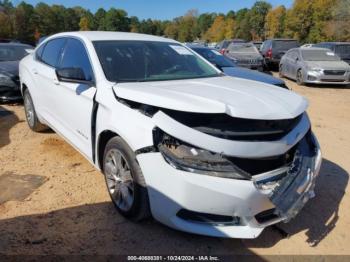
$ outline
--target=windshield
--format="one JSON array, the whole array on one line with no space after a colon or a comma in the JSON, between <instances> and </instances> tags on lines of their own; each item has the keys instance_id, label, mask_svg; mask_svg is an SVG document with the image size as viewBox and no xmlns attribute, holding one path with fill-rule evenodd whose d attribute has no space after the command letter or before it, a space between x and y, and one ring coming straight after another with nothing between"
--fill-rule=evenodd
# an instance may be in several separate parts
<instances>
[{"instance_id":1,"label":"windshield","mask_svg":"<svg viewBox=\"0 0 350 262\"><path fill-rule=\"evenodd\" d=\"M30 46L24 46L6 45L0 45L0 61L16 61L20 60L28 54L25 50L26 49L32 49L32 47Z\"/></svg>"},{"instance_id":2,"label":"windshield","mask_svg":"<svg viewBox=\"0 0 350 262\"><path fill-rule=\"evenodd\" d=\"M299 47L299 43L296 41L287 40L283 41L284 40L280 41L274 41L273 44L273 48L277 50L288 50L294 48Z\"/></svg>"},{"instance_id":3,"label":"windshield","mask_svg":"<svg viewBox=\"0 0 350 262\"><path fill-rule=\"evenodd\" d=\"M340 58L335 54L331 51L327 50L303 50L301 51L303 59L306 61L340 61Z\"/></svg>"},{"instance_id":4,"label":"windshield","mask_svg":"<svg viewBox=\"0 0 350 262\"><path fill-rule=\"evenodd\" d=\"M196 48L193 48L193 50L202 56L210 62L220 67L235 67L235 64L221 54L217 51L212 49Z\"/></svg>"},{"instance_id":5,"label":"windshield","mask_svg":"<svg viewBox=\"0 0 350 262\"><path fill-rule=\"evenodd\" d=\"M218 72L197 55L181 45L174 43L146 41L96 41L93 43L107 79L114 82L134 82L153 81L200 78L219 76Z\"/></svg>"},{"instance_id":6,"label":"windshield","mask_svg":"<svg viewBox=\"0 0 350 262\"><path fill-rule=\"evenodd\" d=\"M346 45L337 45L335 51L341 58L349 58L350 60L350 44Z\"/></svg>"},{"instance_id":7,"label":"windshield","mask_svg":"<svg viewBox=\"0 0 350 262\"><path fill-rule=\"evenodd\" d=\"M258 51L254 45L252 44L231 44L228 48L228 49L230 52L241 53L258 53Z\"/></svg>"}]
</instances>

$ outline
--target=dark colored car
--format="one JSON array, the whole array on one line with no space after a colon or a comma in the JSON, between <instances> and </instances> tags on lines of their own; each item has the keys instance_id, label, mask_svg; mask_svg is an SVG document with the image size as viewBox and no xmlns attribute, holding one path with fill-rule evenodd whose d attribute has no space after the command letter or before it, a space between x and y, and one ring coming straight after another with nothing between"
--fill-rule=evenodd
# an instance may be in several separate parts
<instances>
[{"instance_id":1,"label":"dark colored car","mask_svg":"<svg viewBox=\"0 0 350 262\"><path fill-rule=\"evenodd\" d=\"M321 43L315 44L314 47L326 48L331 50L332 51L341 58L341 59L349 64L350 64L350 42L323 42Z\"/></svg>"},{"instance_id":2,"label":"dark colored car","mask_svg":"<svg viewBox=\"0 0 350 262\"><path fill-rule=\"evenodd\" d=\"M284 81L264 73L259 72L237 66L229 59L219 53L216 49L203 47L193 46L189 46L192 50L196 52L213 64L219 69L227 75L234 77L242 78L250 80L263 82L269 84L275 85L284 88L288 89Z\"/></svg>"},{"instance_id":3,"label":"dark colored car","mask_svg":"<svg viewBox=\"0 0 350 262\"><path fill-rule=\"evenodd\" d=\"M268 68L266 69L277 68L278 66L282 56L290 49L299 47L300 45L298 41L293 39L271 39L264 41L261 47L260 51L264 59L265 65Z\"/></svg>"},{"instance_id":4,"label":"dark colored car","mask_svg":"<svg viewBox=\"0 0 350 262\"><path fill-rule=\"evenodd\" d=\"M227 51L226 50L231 43L245 43L246 41L242 39L233 39L229 40L224 40L218 43L215 48L222 54L223 54Z\"/></svg>"},{"instance_id":5,"label":"dark colored car","mask_svg":"<svg viewBox=\"0 0 350 262\"><path fill-rule=\"evenodd\" d=\"M20 100L22 97L20 91L20 84L18 72L19 68L19 61L28 54L27 49L33 49L33 46L17 43L0 43L0 102L15 101Z\"/></svg>"}]
</instances>

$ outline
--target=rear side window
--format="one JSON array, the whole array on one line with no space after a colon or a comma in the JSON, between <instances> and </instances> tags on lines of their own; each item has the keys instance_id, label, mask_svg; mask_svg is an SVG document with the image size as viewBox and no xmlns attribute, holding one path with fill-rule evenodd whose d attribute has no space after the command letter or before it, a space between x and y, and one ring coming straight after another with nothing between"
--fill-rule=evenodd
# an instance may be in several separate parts
<instances>
[{"instance_id":1,"label":"rear side window","mask_svg":"<svg viewBox=\"0 0 350 262\"><path fill-rule=\"evenodd\" d=\"M277 49L278 50L290 50L288 49L299 47L299 43L296 41L274 41L273 44L273 48Z\"/></svg>"},{"instance_id":2,"label":"rear side window","mask_svg":"<svg viewBox=\"0 0 350 262\"><path fill-rule=\"evenodd\" d=\"M93 73L89 58L88 57L86 50L84 46L79 40L75 39L68 39L63 54L62 60L60 64L60 68L81 68L84 72L85 76L87 80L92 80L93 78Z\"/></svg>"},{"instance_id":3,"label":"rear side window","mask_svg":"<svg viewBox=\"0 0 350 262\"><path fill-rule=\"evenodd\" d=\"M65 44L66 40L62 38L58 38L60 39L55 39L50 41L46 44L41 57L41 61L51 66L56 67L57 67L58 63L59 63L60 55L62 51Z\"/></svg>"}]
</instances>

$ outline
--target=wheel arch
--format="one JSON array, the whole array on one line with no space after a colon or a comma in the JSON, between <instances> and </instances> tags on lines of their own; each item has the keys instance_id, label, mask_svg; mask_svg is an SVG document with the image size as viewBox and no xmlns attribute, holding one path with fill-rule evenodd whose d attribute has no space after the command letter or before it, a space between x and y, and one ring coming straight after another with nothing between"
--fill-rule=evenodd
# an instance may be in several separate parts
<instances>
[{"instance_id":1,"label":"wheel arch","mask_svg":"<svg viewBox=\"0 0 350 262\"><path fill-rule=\"evenodd\" d=\"M114 131L110 130L104 130L98 135L97 142L97 159L96 159L98 166L102 172L103 170L103 157L105 148L109 140L113 138L114 137L120 137L120 135Z\"/></svg>"}]
</instances>

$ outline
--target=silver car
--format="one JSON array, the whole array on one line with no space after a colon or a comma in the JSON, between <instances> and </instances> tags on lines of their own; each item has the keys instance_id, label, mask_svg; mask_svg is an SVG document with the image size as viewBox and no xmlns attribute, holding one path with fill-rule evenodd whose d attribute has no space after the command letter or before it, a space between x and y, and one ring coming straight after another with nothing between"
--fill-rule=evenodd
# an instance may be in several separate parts
<instances>
[{"instance_id":1,"label":"silver car","mask_svg":"<svg viewBox=\"0 0 350 262\"><path fill-rule=\"evenodd\" d=\"M346 85L350 83L350 66L339 58L337 55L328 49L312 47L308 48L295 48L288 51L281 59L279 67L279 73L281 77L287 77L295 80L300 85L309 83L320 84L335 84Z\"/></svg>"}]
</instances>

